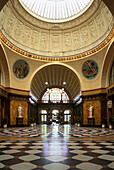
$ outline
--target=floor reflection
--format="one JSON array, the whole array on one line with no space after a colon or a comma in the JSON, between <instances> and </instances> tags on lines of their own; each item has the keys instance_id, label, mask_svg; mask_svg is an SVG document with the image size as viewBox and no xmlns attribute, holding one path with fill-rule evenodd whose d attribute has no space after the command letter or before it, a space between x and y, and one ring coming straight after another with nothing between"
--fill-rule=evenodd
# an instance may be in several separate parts
<instances>
[{"instance_id":1,"label":"floor reflection","mask_svg":"<svg viewBox=\"0 0 114 170\"><path fill-rule=\"evenodd\" d=\"M23 127L17 128L19 127L13 128L1 128L0 131L0 136L8 137L23 138L33 138L52 139L54 140L55 137L56 141L58 139L62 139L67 140L72 138L73 139L83 138L85 137L89 139L91 137L98 137L109 136L114 135L114 129L102 128L83 127L79 127L71 125L56 125L56 124L51 126L49 125L43 124L45 125L38 125L34 127Z\"/></svg>"},{"instance_id":2,"label":"floor reflection","mask_svg":"<svg viewBox=\"0 0 114 170\"><path fill-rule=\"evenodd\" d=\"M58 127L59 126L56 125L52 126L52 133L53 137L57 137L58 135Z\"/></svg>"},{"instance_id":3,"label":"floor reflection","mask_svg":"<svg viewBox=\"0 0 114 170\"><path fill-rule=\"evenodd\" d=\"M64 135L69 135L69 131L71 126L69 125L64 125Z\"/></svg>"},{"instance_id":4,"label":"floor reflection","mask_svg":"<svg viewBox=\"0 0 114 170\"><path fill-rule=\"evenodd\" d=\"M47 125L43 125L41 126L42 132L42 134L45 135L47 134Z\"/></svg>"}]
</instances>

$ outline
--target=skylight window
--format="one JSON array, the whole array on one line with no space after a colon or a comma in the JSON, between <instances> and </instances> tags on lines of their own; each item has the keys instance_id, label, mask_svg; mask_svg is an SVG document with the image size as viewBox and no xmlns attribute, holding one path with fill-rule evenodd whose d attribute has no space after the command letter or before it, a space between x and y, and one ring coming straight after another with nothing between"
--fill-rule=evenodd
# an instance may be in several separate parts
<instances>
[{"instance_id":1,"label":"skylight window","mask_svg":"<svg viewBox=\"0 0 114 170\"><path fill-rule=\"evenodd\" d=\"M60 20L67 19L73 16L74 17L78 16L84 12L91 4L94 1L92 0L19 0L24 7L28 12L36 17L43 17L45 19L60 21Z\"/></svg>"}]
</instances>

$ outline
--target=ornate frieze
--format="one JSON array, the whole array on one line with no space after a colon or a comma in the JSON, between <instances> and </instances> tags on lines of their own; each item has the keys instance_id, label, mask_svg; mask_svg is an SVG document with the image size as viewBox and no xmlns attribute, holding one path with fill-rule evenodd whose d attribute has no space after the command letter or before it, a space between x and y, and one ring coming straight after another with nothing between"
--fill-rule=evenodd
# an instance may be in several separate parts
<instances>
[{"instance_id":1,"label":"ornate frieze","mask_svg":"<svg viewBox=\"0 0 114 170\"><path fill-rule=\"evenodd\" d=\"M50 57L52 56L48 57L43 55L41 56L36 54L30 53L21 49L17 47L9 41L6 38L1 32L0 35L0 40L9 48L17 53L26 57L31 58L38 60L49 61L68 61L80 59L91 55L99 51L109 44L111 41L114 35L114 28L111 33L109 35L101 44L96 46L96 47L85 52L79 53L81 54L76 54L71 56L65 57ZM46 43L45 40L42 40L44 39L41 40L45 42L41 42L45 44Z\"/></svg>"}]
</instances>

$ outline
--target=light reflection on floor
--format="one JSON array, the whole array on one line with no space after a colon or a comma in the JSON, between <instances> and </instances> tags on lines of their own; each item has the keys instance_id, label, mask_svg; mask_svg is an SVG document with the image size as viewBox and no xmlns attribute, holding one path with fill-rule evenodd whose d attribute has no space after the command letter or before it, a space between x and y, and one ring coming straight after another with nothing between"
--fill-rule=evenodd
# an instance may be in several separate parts
<instances>
[{"instance_id":1,"label":"light reflection on floor","mask_svg":"<svg viewBox=\"0 0 114 170\"><path fill-rule=\"evenodd\" d=\"M75 126L69 125L59 126L61 125L54 125L50 126L46 125L39 125L35 127L19 128L14 128L0 129L0 169L8 170L12 169L17 170L23 169L22 170L28 169L27 170L31 169L36 170L34 169L45 170L57 170L55 169L63 170L83 169L82 170L88 169L92 170L93 169L111 170L114 169L114 130L105 129L97 128L89 128L81 127L79 128Z\"/></svg>"},{"instance_id":2,"label":"light reflection on floor","mask_svg":"<svg viewBox=\"0 0 114 170\"><path fill-rule=\"evenodd\" d=\"M43 124L45 125L38 125L34 127L26 127L8 128L0 128L0 136L22 138L26 138L24 137L31 138L40 138L44 139L49 138L57 139L62 138L60 139L68 140L70 138L74 139L83 138L98 137L109 136L114 135L114 129L103 128L85 127L78 127L74 125L60 125L56 124L52 125L47 125Z\"/></svg>"},{"instance_id":3,"label":"light reflection on floor","mask_svg":"<svg viewBox=\"0 0 114 170\"><path fill-rule=\"evenodd\" d=\"M69 131L71 126L69 125L64 125L64 135L69 135Z\"/></svg>"}]
</instances>

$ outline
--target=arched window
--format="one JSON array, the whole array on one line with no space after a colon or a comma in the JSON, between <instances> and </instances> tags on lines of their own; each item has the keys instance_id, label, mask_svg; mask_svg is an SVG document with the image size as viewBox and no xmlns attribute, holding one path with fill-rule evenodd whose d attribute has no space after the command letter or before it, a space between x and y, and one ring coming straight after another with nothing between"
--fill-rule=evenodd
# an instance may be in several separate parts
<instances>
[{"instance_id":1,"label":"arched window","mask_svg":"<svg viewBox=\"0 0 114 170\"><path fill-rule=\"evenodd\" d=\"M45 110L41 110L40 113L41 118L41 122L46 122L47 120L47 111Z\"/></svg>"},{"instance_id":2,"label":"arched window","mask_svg":"<svg viewBox=\"0 0 114 170\"><path fill-rule=\"evenodd\" d=\"M49 100L54 103L58 103L56 102L60 103L61 100L64 102L69 100L69 98L67 94L62 87L62 89L57 88L53 88L51 89L47 89L47 90L42 97L42 100L46 102L45 103L49 101Z\"/></svg>"},{"instance_id":3,"label":"arched window","mask_svg":"<svg viewBox=\"0 0 114 170\"><path fill-rule=\"evenodd\" d=\"M71 110L65 110L64 113L64 122L70 122L71 120L71 112L72 114Z\"/></svg>"},{"instance_id":4,"label":"arched window","mask_svg":"<svg viewBox=\"0 0 114 170\"><path fill-rule=\"evenodd\" d=\"M64 114L71 114L71 110L66 110L65 109Z\"/></svg>"},{"instance_id":5,"label":"arched window","mask_svg":"<svg viewBox=\"0 0 114 170\"><path fill-rule=\"evenodd\" d=\"M109 82L109 86L110 85L114 83L114 62L113 62L110 74Z\"/></svg>"}]
</instances>

